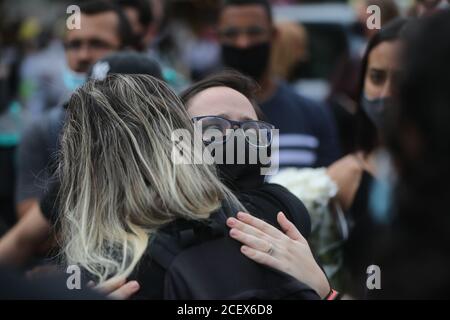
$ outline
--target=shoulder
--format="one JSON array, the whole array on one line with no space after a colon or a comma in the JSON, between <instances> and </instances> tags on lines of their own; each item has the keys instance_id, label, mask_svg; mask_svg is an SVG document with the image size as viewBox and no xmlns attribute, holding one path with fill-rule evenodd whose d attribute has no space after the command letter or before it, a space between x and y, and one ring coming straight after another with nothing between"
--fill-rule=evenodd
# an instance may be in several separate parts
<instances>
[{"instance_id":1,"label":"shoulder","mask_svg":"<svg viewBox=\"0 0 450 320\"><path fill-rule=\"evenodd\" d=\"M265 183L260 188L249 191L239 195L239 199L244 199L244 204L251 212L250 213L261 219L265 220L278 228L277 215L281 210L288 218L300 231L306 239L310 233L310 217L308 212L302 201L287 189L279 184L269 183Z\"/></svg>"},{"instance_id":2,"label":"shoulder","mask_svg":"<svg viewBox=\"0 0 450 320\"><path fill-rule=\"evenodd\" d=\"M277 95L291 102L288 104L313 116L320 117L326 116L327 112L327 109L325 105L319 102L306 97L296 92L293 87L288 84L284 82L280 82L278 85Z\"/></svg>"}]
</instances>

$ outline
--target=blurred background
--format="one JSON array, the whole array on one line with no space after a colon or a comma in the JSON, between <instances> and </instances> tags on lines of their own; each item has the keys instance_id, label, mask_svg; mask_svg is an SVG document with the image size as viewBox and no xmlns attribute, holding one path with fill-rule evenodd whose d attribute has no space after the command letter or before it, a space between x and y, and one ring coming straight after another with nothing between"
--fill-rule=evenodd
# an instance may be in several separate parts
<instances>
[{"instance_id":1,"label":"blurred background","mask_svg":"<svg viewBox=\"0 0 450 320\"><path fill-rule=\"evenodd\" d=\"M425 1L403 0L304 1L288 0L272 0L274 19L279 35L273 46L270 69L274 76L291 84L297 93L327 105L334 115L338 129L340 147L343 155L353 151L355 131L354 115L359 101L359 66L368 40L375 31L366 27L367 7L374 4L381 8L382 25L400 15L405 16L416 15L417 7ZM68 94L65 72L67 65L63 38L66 30L67 9L74 1L40 0L31 1L19 0L0 0L0 190L1 234L12 226L17 219L15 200L17 161L17 150L23 130L31 123L50 110L64 102ZM220 6L220 0L147 0L137 1L117 0L118 4L123 8L133 30L140 38L139 51L146 52L161 64L164 78L178 93L190 84L222 68L221 49L216 28L218 13Z\"/></svg>"}]
</instances>

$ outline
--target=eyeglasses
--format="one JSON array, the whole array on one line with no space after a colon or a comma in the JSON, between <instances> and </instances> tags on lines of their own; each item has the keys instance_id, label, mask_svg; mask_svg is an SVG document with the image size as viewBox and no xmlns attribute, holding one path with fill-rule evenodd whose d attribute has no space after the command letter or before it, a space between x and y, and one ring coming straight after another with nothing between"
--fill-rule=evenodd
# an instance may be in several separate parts
<instances>
[{"instance_id":1,"label":"eyeglasses","mask_svg":"<svg viewBox=\"0 0 450 320\"><path fill-rule=\"evenodd\" d=\"M275 126L266 122L253 120L239 121L234 121L218 116L201 116L192 118L193 123L201 128L203 143L207 145L214 143L224 143L231 137L233 132L237 129L241 129L244 134L247 141L250 144L257 147L267 147L271 145L272 141L272 130L275 129Z\"/></svg>"}]
</instances>

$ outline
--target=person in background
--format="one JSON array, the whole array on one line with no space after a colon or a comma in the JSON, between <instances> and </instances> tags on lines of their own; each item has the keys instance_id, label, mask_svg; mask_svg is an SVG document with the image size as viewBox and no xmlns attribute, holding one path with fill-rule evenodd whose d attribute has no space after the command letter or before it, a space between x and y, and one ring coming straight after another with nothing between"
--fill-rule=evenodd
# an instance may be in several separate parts
<instances>
[{"instance_id":1,"label":"person in background","mask_svg":"<svg viewBox=\"0 0 450 320\"><path fill-rule=\"evenodd\" d=\"M376 175L375 162L376 152L382 143L383 127L382 121L384 114L393 104L392 99L395 81L400 71L401 65L399 58L402 42L401 38L407 27L408 19L398 18L384 27L370 41L362 62L362 69L360 74L359 97L360 101L357 110L355 119L358 132L356 138L357 151L335 162L328 168L328 172L340 187L338 197L341 204L345 210L350 210L353 205L360 200L357 194L368 185L370 180ZM363 211L359 208L352 211L358 212ZM363 207L367 205L367 201L363 201Z\"/></svg>"},{"instance_id":2,"label":"person in background","mask_svg":"<svg viewBox=\"0 0 450 320\"><path fill-rule=\"evenodd\" d=\"M361 77L361 103L359 107L360 127L360 152L347 156L328 167L328 173L332 179L336 181L339 190L337 199L348 213L350 219L353 223L349 238L341 250L344 255L344 270L339 275L340 282L344 282L345 286L341 289L355 297L364 297L366 293L366 268L373 263L379 238L377 234L383 227L384 220L378 220L375 213L377 209L373 204L384 206L384 210L389 210L390 199L376 197L376 179L384 180L381 164L385 161L375 161L377 153L381 146L381 137L386 133L383 118L395 107L394 100L396 79L400 73L402 66L400 58L404 35L410 27L407 19L397 19L389 24L373 37L368 47L363 64L364 68ZM276 261L272 260L268 261L266 256L257 251L250 250L255 261L273 266L275 265L284 270L290 266L290 274L295 276L296 272L293 264L287 261L293 259L291 253L295 256L301 257L305 249L304 242L284 216L279 216L279 221L284 225L286 236L295 242L288 244L280 242L281 251L287 250ZM259 221L244 216L241 222L255 226L260 230L264 227ZM389 189L381 195L390 194L393 190ZM260 251L258 247L250 244L251 248ZM255 236L255 232L245 232ZM278 238L274 233L270 236ZM258 238L264 237L260 233ZM287 265L282 265L282 260ZM244 245L250 245L244 241Z\"/></svg>"},{"instance_id":3,"label":"person in background","mask_svg":"<svg viewBox=\"0 0 450 320\"><path fill-rule=\"evenodd\" d=\"M69 30L65 33L64 45L67 65L63 72L64 84L69 92L72 92L86 80L86 73L93 63L110 53L127 47L130 35L130 27L123 13L110 3L102 1L94 1L80 4L82 28ZM58 135L62 126L64 115L63 103L48 112L28 126L24 133L18 151L18 174L16 190L16 197L17 213L19 218L25 216L30 209L36 206L46 187L52 169L51 164L58 147Z\"/></svg>"},{"instance_id":4,"label":"person in background","mask_svg":"<svg viewBox=\"0 0 450 320\"><path fill-rule=\"evenodd\" d=\"M272 74L276 77L285 81L290 82L296 80L305 75L307 70L305 65L309 59L309 43L308 34L306 28L299 24L292 22L280 22L275 25L278 36L274 41L271 62Z\"/></svg>"},{"instance_id":5,"label":"person in background","mask_svg":"<svg viewBox=\"0 0 450 320\"><path fill-rule=\"evenodd\" d=\"M11 230L0 239L0 260L11 264L22 265L38 252L38 248L45 240L50 239L51 225L40 210L39 202L46 190L44 186L50 183L50 177L55 166L55 158L59 144L59 134L64 122L65 109L62 105L57 107L49 113L39 122L34 123L25 131L18 155L19 167L16 201L16 208L18 215L22 217ZM127 46L122 40L126 37L127 21L118 11L115 7L105 2L89 2L81 6L81 20L84 26L79 30L68 30L66 34L66 55L68 63L73 70L86 72L96 60ZM81 79L69 76L72 90L82 82L85 76L83 73ZM96 68L98 72L108 72L110 67L105 64ZM148 58L146 62L153 66L150 70L154 70L154 62ZM140 64L141 72L148 71ZM49 251L46 245L45 252Z\"/></svg>"},{"instance_id":6,"label":"person in background","mask_svg":"<svg viewBox=\"0 0 450 320\"><path fill-rule=\"evenodd\" d=\"M266 0L228 0L223 2L220 10L217 28L222 51L222 59L225 67L234 69L255 79L261 87L257 97L259 105L269 121L280 130L279 155L273 155L279 157L280 168L291 166L298 167L317 167L329 165L339 157L339 148L336 137L335 125L327 109L295 93L293 89L283 82L275 80L270 71L270 62L273 44L278 35L274 26L270 3Z\"/></svg>"},{"instance_id":7,"label":"person in background","mask_svg":"<svg viewBox=\"0 0 450 320\"><path fill-rule=\"evenodd\" d=\"M398 175L392 206L385 214L387 219L387 228L377 234L377 245L374 252L373 263L382 269L382 290L372 290L367 297L374 299L441 299L448 296L450 286L449 267L449 237L450 217L448 213L448 199L450 195L448 164L450 160L449 144L450 94L448 87L450 80L450 66L448 59L450 52L450 42L448 36L450 25L450 9L441 12L413 23L418 27L411 28L403 39L404 45L401 55L401 71L399 75L397 89L394 93L396 103L385 117L385 130L386 144L393 158L394 168ZM298 242L291 242L283 247L285 252L301 249ZM290 266L294 267L301 260L291 259ZM359 285L366 285L365 281Z\"/></svg>"},{"instance_id":8,"label":"person in background","mask_svg":"<svg viewBox=\"0 0 450 320\"><path fill-rule=\"evenodd\" d=\"M408 32L405 43L402 58L402 71L398 78L398 89L395 93L397 103L388 115L386 125L386 143L393 157L394 168L398 175L393 210L386 212L390 228L378 236L377 252L373 261L382 269L382 290L377 290L369 297L387 299L441 299L449 297L450 279L448 271L450 267L450 239L449 234L450 222L449 207L450 189L449 185L450 173L449 167L450 159L450 91L448 87L450 80L450 39L448 35L450 28L450 10L446 10L418 20L417 27Z\"/></svg>"},{"instance_id":9,"label":"person in background","mask_svg":"<svg viewBox=\"0 0 450 320\"><path fill-rule=\"evenodd\" d=\"M361 61L366 49L369 39L380 30L376 29L369 29L367 25L368 19L372 13L366 11L368 7L374 5L380 7L381 29L391 21L400 16L399 8L393 0L359 0L353 2L356 13L357 20L352 27L352 35L349 40L349 46L339 58L335 68L330 76L331 89L327 99L327 103L331 109L337 126L342 155L346 155L355 151L358 147L355 142L354 138L357 134L357 129L355 125L355 116L357 112L360 96L358 90L361 65Z\"/></svg>"},{"instance_id":10,"label":"person in background","mask_svg":"<svg viewBox=\"0 0 450 320\"><path fill-rule=\"evenodd\" d=\"M357 130L356 143L356 151L333 163L327 170L328 174L337 184L339 188L337 199L347 216L350 232L349 236L343 248L344 256L344 276L350 279L343 280L348 286L346 290L356 296L364 296L366 288L364 281L366 275L363 269L371 264L376 243L377 224L379 223L372 214L385 209L388 204L383 201L373 198L375 189L379 187L379 182L385 179L385 174L395 178L391 173L385 172L389 158L383 146L383 137L385 133L384 117L394 105L394 96L396 81L402 68L400 57L404 35L409 27L408 20L403 18L399 18L390 22L370 39L362 64L360 83L360 101L356 114L356 126Z\"/></svg>"}]
</instances>

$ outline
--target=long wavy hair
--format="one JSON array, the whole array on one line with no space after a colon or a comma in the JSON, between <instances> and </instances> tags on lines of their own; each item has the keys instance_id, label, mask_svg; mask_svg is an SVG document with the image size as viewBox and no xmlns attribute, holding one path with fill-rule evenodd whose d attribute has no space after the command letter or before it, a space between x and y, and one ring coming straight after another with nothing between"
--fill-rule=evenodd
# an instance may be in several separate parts
<instances>
[{"instance_id":1,"label":"long wavy hair","mask_svg":"<svg viewBox=\"0 0 450 320\"><path fill-rule=\"evenodd\" d=\"M187 129L194 138L193 126L179 98L161 81L150 76L138 75L112 75L101 81L92 80L77 90L72 96L68 105L67 116L61 143L61 153L58 171L61 181L61 228L63 256L68 264L77 264L90 273L99 284L112 281L119 281L128 276L141 258L148 244L149 237L160 226L178 218L195 219L207 218L222 205L223 201L229 201L242 210L242 205L217 177L213 166L205 164L175 164L171 155L173 143L170 135L177 129Z\"/></svg>"}]
</instances>

